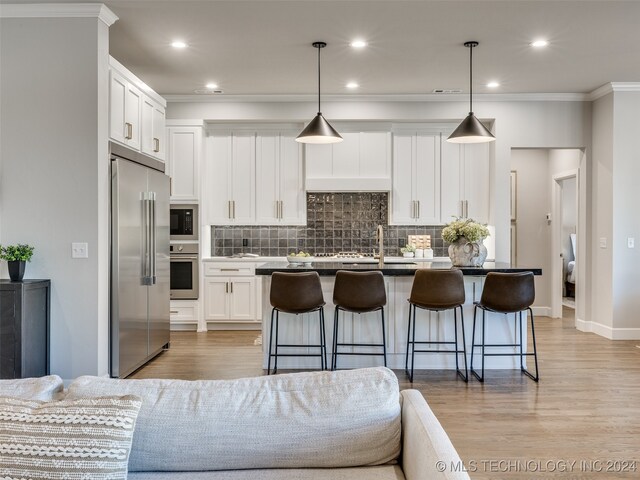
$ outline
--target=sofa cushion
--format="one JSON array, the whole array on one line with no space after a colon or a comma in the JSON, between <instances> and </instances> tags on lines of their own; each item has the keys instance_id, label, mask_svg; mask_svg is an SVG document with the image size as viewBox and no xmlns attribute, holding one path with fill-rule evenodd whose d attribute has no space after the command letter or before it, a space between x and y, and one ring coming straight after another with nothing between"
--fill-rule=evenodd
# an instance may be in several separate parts
<instances>
[{"instance_id":1,"label":"sofa cushion","mask_svg":"<svg viewBox=\"0 0 640 480\"><path fill-rule=\"evenodd\" d=\"M63 390L64 386L61 377L54 375L35 378L15 379L7 380L0 380L0 396L5 397L11 397L29 400L33 400L50 401L60 399L63 395Z\"/></svg>"},{"instance_id":2,"label":"sofa cushion","mask_svg":"<svg viewBox=\"0 0 640 480\"><path fill-rule=\"evenodd\" d=\"M400 452L401 432L399 392L397 378L391 370L381 367L348 371L301 373L222 381L145 380L123 380L81 376L69 386L67 398L90 396L133 394L143 398L143 403L135 432L129 467L131 471L195 471L278 468L309 468L346 467L383 464L397 458Z\"/></svg>"},{"instance_id":3,"label":"sofa cushion","mask_svg":"<svg viewBox=\"0 0 640 480\"><path fill-rule=\"evenodd\" d=\"M107 480L126 479L128 462L135 422L141 403L140 399L132 396L118 397L92 398L46 402L5 397L0 397L0 478L21 479L78 479Z\"/></svg>"},{"instance_id":4,"label":"sofa cushion","mask_svg":"<svg viewBox=\"0 0 640 480\"><path fill-rule=\"evenodd\" d=\"M202 472L138 472L129 474L129 480L404 480L405 478L400 466L382 466L327 469L276 469L254 470L237 470Z\"/></svg>"}]
</instances>

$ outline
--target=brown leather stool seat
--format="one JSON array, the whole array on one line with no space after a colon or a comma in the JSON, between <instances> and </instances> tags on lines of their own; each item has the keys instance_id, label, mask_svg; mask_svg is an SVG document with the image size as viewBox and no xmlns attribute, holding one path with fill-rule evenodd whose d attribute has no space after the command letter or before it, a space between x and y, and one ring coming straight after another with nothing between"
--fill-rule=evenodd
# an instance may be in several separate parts
<instances>
[{"instance_id":1,"label":"brown leather stool seat","mask_svg":"<svg viewBox=\"0 0 640 480\"><path fill-rule=\"evenodd\" d=\"M326 346L326 337L324 319L324 308L325 303L321 287L320 278L317 272L286 273L276 272L271 275L270 301L272 308L269 341L269 352L267 373L271 375L271 358L274 357L274 375L277 371L277 362L278 356L300 357L305 356L319 356L321 360L321 370L327 369ZM311 345L278 344L279 312L296 315L316 311L319 315L320 344ZM321 349L319 354L286 354L278 353L278 347L290 348L309 347ZM275 353L272 354L274 323L275 317Z\"/></svg>"},{"instance_id":2,"label":"brown leather stool seat","mask_svg":"<svg viewBox=\"0 0 640 480\"><path fill-rule=\"evenodd\" d=\"M468 381L468 375L464 329L463 305L465 301L465 295L463 275L461 271L456 269L442 270L421 269L416 271L409 300L409 314L405 368L411 382L413 381L415 353L450 353L455 354L456 362L456 371L464 381ZM446 310L453 310L455 341L415 341L416 317L416 308L438 312ZM415 345L455 345L454 350L416 350ZM458 345L457 309L460 313L462 338L462 350ZM464 374L459 367L459 354L463 354L464 362ZM411 369L408 368L410 349L411 351Z\"/></svg>"},{"instance_id":3,"label":"brown leather stool seat","mask_svg":"<svg viewBox=\"0 0 640 480\"><path fill-rule=\"evenodd\" d=\"M384 316L384 307L387 302L384 278L380 271L356 272L339 270L336 274L333 295L333 302L335 306L333 338L332 371L337 368L337 355L372 355L383 356L385 366L387 366L386 355L386 334ZM339 315L340 310L359 314L380 311L382 328L382 343L357 343L338 343ZM382 347L382 353L374 352L367 353L361 352L338 352L338 346L361 347Z\"/></svg>"},{"instance_id":4,"label":"brown leather stool seat","mask_svg":"<svg viewBox=\"0 0 640 480\"><path fill-rule=\"evenodd\" d=\"M531 307L535 299L535 292L534 277L532 272L511 273L503 273L491 272L486 277L481 299L475 306L474 315L471 360L471 372L480 382L484 381L484 363L485 356L520 356L520 367L522 372L536 382L539 381L537 352L536 345L534 323L534 317ZM505 314L514 313L514 319L516 323L514 327L514 336L516 333L516 326L519 322L519 342L511 344L485 344L486 311ZM523 335L522 312L528 310L530 314L533 349L533 353L523 353ZM475 345L476 315L478 309L482 309L482 343ZM482 371L480 376L473 368L474 349L477 346L482 348ZM519 353L485 353L485 347L519 347ZM535 363L535 375L524 368L523 359L527 356L533 356Z\"/></svg>"}]
</instances>

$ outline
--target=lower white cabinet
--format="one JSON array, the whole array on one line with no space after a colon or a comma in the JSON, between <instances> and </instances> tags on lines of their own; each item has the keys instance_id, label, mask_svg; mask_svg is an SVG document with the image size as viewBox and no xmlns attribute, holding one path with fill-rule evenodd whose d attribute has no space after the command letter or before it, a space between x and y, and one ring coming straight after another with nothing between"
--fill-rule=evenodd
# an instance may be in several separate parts
<instances>
[{"instance_id":1,"label":"lower white cabinet","mask_svg":"<svg viewBox=\"0 0 640 480\"><path fill-rule=\"evenodd\" d=\"M254 265L221 263L210 263L205 264L204 291L204 319L208 322L255 322L258 318L258 288Z\"/></svg>"},{"instance_id":2,"label":"lower white cabinet","mask_svg":"<svg viewBox=\"0 0 640 480\"><path fill-rule=\"evenodd\" d=\"M197 325L199 316L199 302L196 300L172 300L170 303L170 320L171 326Z\"/></svg>"}]
</instances>

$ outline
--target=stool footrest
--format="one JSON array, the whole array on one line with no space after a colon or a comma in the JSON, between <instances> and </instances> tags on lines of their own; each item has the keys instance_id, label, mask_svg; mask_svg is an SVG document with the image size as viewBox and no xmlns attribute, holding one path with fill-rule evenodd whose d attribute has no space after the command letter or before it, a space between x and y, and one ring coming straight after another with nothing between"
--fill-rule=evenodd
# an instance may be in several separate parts
<instances>
[{"instance_id":1,"label":"stool footrest","mask_svg":"<svg viewBox=\"0 0 640 480\"><path fill-rule=\"evenodd\" d=\"M359 346L366 347L384 347L384 345L382 344L372 344L356 343L358 344L350 343L337 343L336 346L348 346L359 347Z\"/></svg>"},{"instance_id":2,"label":"stool footrest","mask_svg":"<svg viewBox=\"0 0 640 480\"><path fill-rule=\"evenodd\" d=\"M376 356L383 356L386 354L382 353L378 353L356 352L335 352L339 355L357 355Z\"/></svg>"},{"instance_id":3,"label":"stool footrest","mask_svg":"<svg viewBox=\"0 0 640 480\"><path fill-rule=\"evenodd\" d=\"M322 357L322 354L285 354L279 353L278 352L277 357L318 357L318 356ZM272 354L271 357L276 357L276 354Z\"/></svg>"},{"instance_id":4,"label":"stool footrest","mask_svg":"<svg viewBox=\"0 0 640 480\"><path fill-rule=\"evenodd\" d=\"M416 353L443 353L462 354L466 354L466 351L462 350L420 350L414 349L416 350L412 350Z\"/></svg>"},{"instance_id":5,"label":"stool footrest","mask_svg":"<svg viewBox=\"0 0 640 480\"><path fill-rule=\"evenodd\" d=\"M454 341L409 341L410 346L411 345L416 344L424 344L443 345L449 345L457 343Z\"/></svg>"},{"instance_id":6,"label":"stool footrest","mask_svg":"<svg viewBox=\"0 0 640 480\"><path fill-rule=\"evenodd\" d=\"M277 347L280 348L284 347L295 348L308 348L306 347L315 348L324 348L324 346L323 345L319 345L299 344L278 344Z\"/></svg>"}]
</instances>

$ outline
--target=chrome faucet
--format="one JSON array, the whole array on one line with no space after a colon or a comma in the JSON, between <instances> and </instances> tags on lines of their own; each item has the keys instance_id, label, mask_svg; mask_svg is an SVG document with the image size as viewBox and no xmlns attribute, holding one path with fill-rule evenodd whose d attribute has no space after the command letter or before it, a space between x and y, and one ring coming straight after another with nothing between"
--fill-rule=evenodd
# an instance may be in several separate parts
<instances>
[{"instance_id":1,"label":"chrome faucet","mask_svg":"<svg viewBox=\"0 0 640 480\"><path fill-rule=\"evenodd\" d=\"M376 234L376 239L379 243L379 268L383 268L384 266L384 257L383 236L383 226L378 224Z\"/></svg>"}]
</instances>

